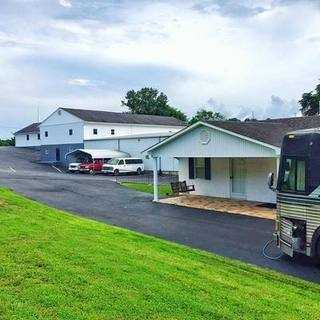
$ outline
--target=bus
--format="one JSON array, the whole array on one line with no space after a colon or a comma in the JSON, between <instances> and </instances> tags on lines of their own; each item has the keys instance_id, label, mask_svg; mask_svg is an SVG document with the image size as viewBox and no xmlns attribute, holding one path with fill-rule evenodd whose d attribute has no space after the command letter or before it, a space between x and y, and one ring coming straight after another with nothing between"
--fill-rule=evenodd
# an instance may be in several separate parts
<instances>
[{"instance_id":1,"label":"bus","mask_svg":"<svg viewBox=\"0 0 320 320\"><path fill-rule=\"evenodd\" d=\"M318 261L320 257L320 129L309 129L305 130L301 130L286 134L282 143L277 182L274 181L274 173L269 173L268 182L269 187L277 193L277 214L275 232L274 236L278 247L283 253L292 257L296 253L300 253L311 257Z\"/></svg>"}]
</instances>

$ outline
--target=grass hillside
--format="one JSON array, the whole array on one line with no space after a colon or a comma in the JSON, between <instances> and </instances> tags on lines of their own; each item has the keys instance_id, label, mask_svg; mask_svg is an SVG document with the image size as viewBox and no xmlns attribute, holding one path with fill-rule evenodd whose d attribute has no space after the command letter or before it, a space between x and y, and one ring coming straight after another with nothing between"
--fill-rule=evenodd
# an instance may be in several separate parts
<instances>
[{"instance_id":1,"label":"grass hillside","mask_svg":"<svg viewBox=\"0 0 320 320\"><path fill-rule=\"evenodd\" d=\"M0 190L0 319L91 319L244 319L319 319L320 309L320 286L256 267L125 230L69 214L32 201L4 189Z\"/></svg>"}]
</instances>

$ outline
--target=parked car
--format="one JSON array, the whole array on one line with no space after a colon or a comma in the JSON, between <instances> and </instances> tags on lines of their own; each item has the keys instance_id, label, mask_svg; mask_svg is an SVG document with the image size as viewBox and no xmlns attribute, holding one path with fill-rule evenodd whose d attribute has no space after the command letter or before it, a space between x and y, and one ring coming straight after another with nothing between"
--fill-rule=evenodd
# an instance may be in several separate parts
<instances>
[{"instance_id":1,"label":"parked car","mask_svg":"<svg viewBox=\"0 0 320 320\"><path fill-rule=\"evenodd\" d=\"M77 172L81 171L80 170L80 167L81 163L77 163L79 162L75 163L70 163L68 166L68 172L72 173Z\"/></svg>"},{"instance_id":2,"label":"parked car","mask_svg":"<svg viewBox=\"0 0 320 320\"><path fill-rule=\"evenodd\" d=\"M121 173L133 173L140 174L144 171L144 167L143 160L139 158L114 158L110 160L107 163L102 166L102 172L105 173L112 173L115 175L117 175Z\"/></svg>"},{"instance_id":3,"label":"parked car","mask_svg":"<svg viewBox=\"0 0 320 320\"><path fill-rule=\"evenodd\" d=\"M79 171L83 173L87 173L94 174L102 171L103 164L107 162L107 161L111 159L95 159L95 160L91 162L83 163L79 166Z\"/></svg>"}]
</instances>

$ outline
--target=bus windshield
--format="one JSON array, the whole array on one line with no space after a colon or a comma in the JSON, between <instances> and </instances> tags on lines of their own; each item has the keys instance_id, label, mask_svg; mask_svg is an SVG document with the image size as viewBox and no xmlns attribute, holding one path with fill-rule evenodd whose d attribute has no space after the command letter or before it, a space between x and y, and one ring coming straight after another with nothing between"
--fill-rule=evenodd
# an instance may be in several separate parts
<instances>
[{"instance_id":1,"label":"bus windshield","mask_svg":"<svg viewBox=\"0 0 320 320\"><path fill-rule=\"evenodd\" d=\"M295 159L297 158L286 157L284 160L282 178L282 183L281 187L282 191L297 192L305 192L306 186L306 167L305 160Z\"/></svg>"}]
</instances>

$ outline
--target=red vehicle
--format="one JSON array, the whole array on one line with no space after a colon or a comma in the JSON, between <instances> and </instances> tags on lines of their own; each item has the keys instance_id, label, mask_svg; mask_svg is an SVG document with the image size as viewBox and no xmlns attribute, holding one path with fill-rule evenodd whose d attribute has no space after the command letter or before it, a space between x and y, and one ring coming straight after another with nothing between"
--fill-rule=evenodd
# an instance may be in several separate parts
<instances>
[{"instance_id":1,"label":"red vehicle","mask_svg":"<svg viewBox=\"0 0 320 320\"><path fill-rule=\"evenodd\" d=\"M94 159L93 162L82 163L79 167L79 171L82 172L86 172L92 174L94 174L98 172L101 172L103 164L107 162L110 159Z\"/></svg>"}]
</instances>

